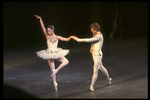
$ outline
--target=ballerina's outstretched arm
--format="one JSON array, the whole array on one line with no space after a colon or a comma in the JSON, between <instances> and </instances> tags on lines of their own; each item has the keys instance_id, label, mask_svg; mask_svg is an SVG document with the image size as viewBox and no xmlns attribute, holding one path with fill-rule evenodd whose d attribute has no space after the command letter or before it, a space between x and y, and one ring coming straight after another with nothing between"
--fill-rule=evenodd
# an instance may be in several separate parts
<instances>
[{"instance_id":1,"label":"ballerina's outstretched arm","mask_svg":"<svg viewBox=\"0 0 150 100\"><path fill-rule=\"evenodd\" d=\"M59 40L64 41L69 41L71 38L71 36L67 38L65 38L61 36L57 36Z\"/></svg>"}]
</instances>

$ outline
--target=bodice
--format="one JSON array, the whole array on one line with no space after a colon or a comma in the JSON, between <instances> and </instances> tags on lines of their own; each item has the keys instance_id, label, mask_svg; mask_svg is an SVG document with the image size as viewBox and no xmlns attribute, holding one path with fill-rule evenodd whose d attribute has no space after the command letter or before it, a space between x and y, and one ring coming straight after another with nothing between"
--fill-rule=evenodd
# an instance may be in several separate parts
<instances>
[{"instance_id":1,"label":"bodice","mask_svg":"<svg viewBox=\"0 0 150 100\"><path fill-rule=\"evenodd\" d=\"M48 40L47 41L48 50L53 50L57 49L58 41L58 40L57 36L53 38L49 36Z\"/></svg>"}]
</instances>

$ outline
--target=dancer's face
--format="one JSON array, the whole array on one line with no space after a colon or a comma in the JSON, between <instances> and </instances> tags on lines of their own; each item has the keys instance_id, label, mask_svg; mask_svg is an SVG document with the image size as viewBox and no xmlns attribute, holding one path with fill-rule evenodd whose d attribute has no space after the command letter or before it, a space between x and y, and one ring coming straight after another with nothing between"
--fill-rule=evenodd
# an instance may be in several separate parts
<instances>
[{"instance_id":1,"label":"dancer's face","mask_svg":"<svg viewBox=\"0 0 150 100\"><path fill-rule=\"evenodd\" d=\"M96 29L95 31L94 28L91 28L91 31L94 35L96 33Z\"/></svg>"},{"instance_id":2,"label":"dancer's face","mask_svg":"<svg viewBox=\"0 0 150 100\"><path fill-rule=\"evenodd\" d=\"M48 35L52 35L54 32L55 31L50 28L47 28L47 31Z\"/></svg>"}]
</instances>

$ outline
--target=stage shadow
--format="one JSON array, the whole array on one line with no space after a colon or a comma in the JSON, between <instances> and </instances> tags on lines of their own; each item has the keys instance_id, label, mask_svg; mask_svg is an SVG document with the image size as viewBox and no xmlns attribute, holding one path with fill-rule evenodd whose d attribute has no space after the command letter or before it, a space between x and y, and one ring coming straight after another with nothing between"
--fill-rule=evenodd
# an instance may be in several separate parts
<instances>
[{"instance_id":1,"label":"stage shadow","mask_svg":"<svg viewBox=\"0 0 150 100\"><path fill-rule=\"evenodd\" d=\"M13 86L7 84L3 84L3 98L6 99L38 99L34 96L33 96L26 92Z\"/></svg>"}]
</instances>

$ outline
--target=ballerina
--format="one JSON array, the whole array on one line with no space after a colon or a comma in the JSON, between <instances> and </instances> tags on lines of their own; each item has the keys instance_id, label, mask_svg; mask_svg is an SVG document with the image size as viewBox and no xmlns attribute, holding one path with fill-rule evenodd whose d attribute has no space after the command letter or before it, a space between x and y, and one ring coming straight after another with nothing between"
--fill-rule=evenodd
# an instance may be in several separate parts
<instances>
[{"instance_id":1,"label":"ballerina","mask_svg":"<svg viewBox=\"0 0 150 100\"><path fill-rule=\"evenodd\" d=\"M33 15L38 19L40 19L40 22L43 32L46 37L48 49L44 50L43 50L36 52L37 56L46 60L46 58L51 69L51 74L52 72L51 76L53 79L54 87L57 92L57 87L58 83L56 81L56 74L57 72L68 64L69 64L69 62L65 56L69 53L69 50L67 49L58 48L57 46L58 44L58 40L64 41L68 41L72 38L71 37L65 38L61 36L56 35L54 32L54 26L52 25L48 25L47 31L46 29L43 22L41 17L36 15ZM58 60L60 63L61 61L61 63L57 69L55 69L54 60Z\"/></svg>"}]
</instances>

